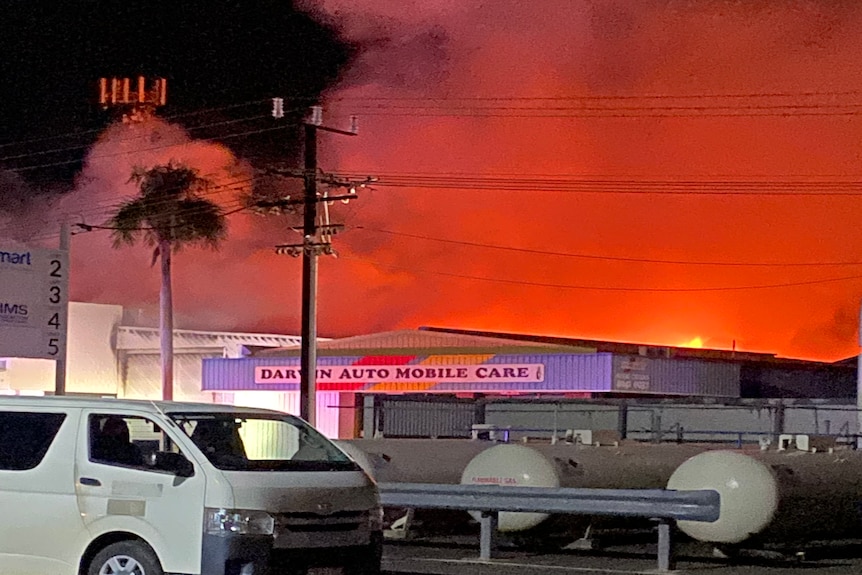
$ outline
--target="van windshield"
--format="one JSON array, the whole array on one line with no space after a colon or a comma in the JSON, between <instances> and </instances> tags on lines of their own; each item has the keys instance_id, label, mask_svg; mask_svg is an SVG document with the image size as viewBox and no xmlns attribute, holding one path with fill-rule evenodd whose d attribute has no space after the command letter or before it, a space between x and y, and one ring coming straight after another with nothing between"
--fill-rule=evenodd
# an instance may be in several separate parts
<instances>
[{"instance_id":1,"label":"van windshield","mask_svg":"<svg viewBox=\"0 0 862 575\"><path fill-rule=\"evenodd\" d=\"M235 471L356 471L360 469L353 461L324 436L300 419L289 415L236 413L171 413L170 417L189 437L214 466L222 470Z\"/></svg>"}]
</instances>

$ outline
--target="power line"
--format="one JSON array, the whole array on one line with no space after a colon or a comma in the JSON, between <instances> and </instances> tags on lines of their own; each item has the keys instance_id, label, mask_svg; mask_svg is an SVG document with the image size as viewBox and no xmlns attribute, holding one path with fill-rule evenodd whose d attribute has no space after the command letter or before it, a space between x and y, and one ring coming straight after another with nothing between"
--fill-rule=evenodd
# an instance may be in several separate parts
<instances>
[{"instance_id":1,"label":"power line","mask_svg":"<svg viewBox=\"0 0 862 575\"><path fill-rule=\"evenodd\" d=\"M776 180L790 182L806 182L815 183L820 181L833 182L847 182L854 183L862 179L862 173L749 173L745 174L731 173L705 173L701 174L665 173L664 181L701 183L714 181L723 182L759 182ZM444 171L436 170L419 172L386 171L382 172L388 177L460 177L499 178L528 177L542 179L562 180L613 181L620 178L636 181L652 181L653 175L642 173L628 173L611 175L604 173L572 172L550 173L528 172L483 172ZM347 174L360 173L361 168L337 172ZM377 173L379 168L369 171Z\"/></svg>"},{"instance_id":2,"label":"power line","mask_svg":"<svg viewBox=\"0 0 862 575\"><path fill-rule=\"evenodd\" d=\"M46 155L57 153L82 150L92 147L92 143L73 146L43 150L10 156L0 157L0 162L9 161L19 159L25 159L37 156ZM265 115L259 115L244 118L220 121L186 128L183 129L187 131L192 131L215 127L235 124L269 117ZM137 134L130 137L125 137L119 138L117 143L125 143L148 138L152 135L148 133L146 134Z\"/></svg>"},{"instance_id":3,"label":"power line","mask_svg":"<svg viewBox=\"0 0 862 575\"><path fill-rule=\"evenodd\" d=\"M58 227L62 218L71 219L76 216L82 220L79 222L69 222L75 224L84 224L84 227L98 227L91 224L87 224L87 220L107 221L126 201L134 199L134 196L129 196L127 200L111 200L107 202L98 202L82 210L67 210L59 214L55 222ZM220 184L206 187L203 191L198 193L199 196L209 198L226 193L240 191L256 181L256 176L226 181ZM0 229L0 234L11 235L27 231L24 226L8 225ZM152 206L167 205L171 203L170 199L153 202ZM238 200L231 200L223 204L223 208L230 209L232 203Z\"/></svg>"},{"instance_id":4,"label":"power line","mask_svg":"<svg viewBox=\"0 0 862 575\"><path fill-rule=\"evenodd\" d=\"M439 110L417 109L410 111L375 110L357 111L362 117L376 116L428 118L440 117L453 118L509 118L588 119L610 118L623 119L685 118L692 119L721 118L794 117L849 117L862 115L862 110L854 109L836 109L820 111L788 109L784 106L769 110L755 110L723 111L710 109L700 110L689 108L666 112L656 111L646 108L639 111L623 112L610 108L604 111L587 111L581 112L576 109L561 111L543 108L511 110L507 112L503 108L469 109L465 108L460 111L444 109ZM834 108L848 108L839 106Z\"/></svg>"},{"instance_id":5,"label":"power line","mask_svg":"<svg viewBox=\"0 0 862 575\"><path fill-rule=\"evenodd\" d=\"M533 101L612 100L655 99L736 99L779 98L833 96L862 96L862 90L846 90L841 91L760 92L738 93L690 94L632 94L628 95L576 94L556 96L517 96L513 95L481 96L467 96L449 95L441 97L428 96L416 97L399 96L395 97L377 96L339 96L327 99L327 102L356 102L369 100L374 101Z\"/></svg>"},{"instance_id":6,"label":"power line","mask_svg":"<svg viewBox=\"0 0 862 575\"><path fill-rule=\"evenodd\" d=\"M22 140L0 144L0 149L27 144L60 139L86 136L103 132L105 127L71 132ZM169 121L175 120L181 118L228 110L253 105L259 105L266 102L266 100L255 100L247 102L216 107L204 108L188 112L162 116L159 118Z\"/></svg>"},{"instance_id":7,"label":"power line","mask_svg":"<svg viewBox=\"0 0 862 575\"><path fill-rule=\"evenodd\" d=\"M71 235L77 235L88 232L117 230L113 226L79 223L72 223L77 231L73 231ZM220 206L222 216L227 217L248 210L248 206L241 202L234 202L233 205L229 204ZM28 237L28 241L46 241L50 239L59 237L59 231L57 232L51 232ZM186 210L181 213L188 215L194 215L195 210ZM152 228L142 227L135 231L145 231ZM60 221L56 222L58 229Z\"/></svg>"},{"instance_id":8,"label":"power line","mask_svg":"<svg viewBox=\"0 0 862 575\"><path fill-rule=\"evenodd\" d=\"M598 95L535 97L446 97L440 98L346 97L341 101L352 102L354 110L367 116L380 115L425 117L470 117L629 118L669 118L789 116L849 116L862 114L862 104L859 100L860 91L829 92L671 95L667 94L645 95ZM853 100L843 101L837 98L853 96Z\"/></svg>"},{"instance_id":9,"label":"power line","mask_svg":"<svg viewBox=\"0 0 862 575\"><path fill-rule=\"evenodd\" d=\"M371 228L359 225L351 228L371 232L449 244L531 254L595 260L634 263L705 266L750 267L818 267L841 266L862 266L862 261L818 262L741 262L680 260L626 257L532 249L477 242L441 238L382 229Z\"/></svg>"},{"instance_id":10,"label":"power line","mask_svg":"<svg viewBox=\"0 0 862 575\"><path fill-rule=\"evenodd\" d=\"M546 111L627 111L631 112L660 110L669 111L687 110L696 112L712 110L772 110L778 115L787 115L786 110L812 110L821 109L832 110L825 115L848 115L849 110L839 111L844 108L861 108L862 103L847 103L825 102L805 104L789 103L728 105L724 104L708 105L649 105L617 107L565 107L527 106L523 103L552 102L574 102L657 101L720 100L769 100L793 98L809 99L819 97L861 96L862 90L836 91L767 92L710 94L576 95L538 97L530 96L463 96L429 97L343 96L326 99L333 103L343 102L368 107L372 113L367 115L397 114L394 110L430 110L427 115L436 115L434 108L442 108L438 112L462 111L461 115L475 115L467 112ZM238 103L199 109L160 117L167 121L268 103L265 98ZM103 127L0 144L0 149L27 144L90 135L101 132ZM308 95L289 98L293 100L320 100L319 96ZM464 106L463 102L495 103L494 105ZM501 103L522 103L518 106L502 106ZM295 108L292 112L299 112L305 108ZM427 101L434 104L416 105ZM392 105L399 102L412 105ZM370 106L376 102L380 103L375 108ZM849 115L856 115L862 112L854 112Z\"/></svg>"},{"instance_id":11,"label":"power line","mask_svg":"<svg viewBox=\"0 0 862 575\"><path fill-rule=\"evenodd\" d=\"M532 177L495 177L462 175L456 176L377 174L373 186L412 188L569 193L576 194L629 194L652 195L713 196L862 196L862 182L835 180L831 181L775 180L770 181L742 180L659 180L564 178ZM355 173L339 173L343 177L354 177Z\"/></svg>"},{"instance_id":12,"label":"power line","mask_svg":"<svg viewBox=\"0 0 862 575\"><path fill-rule=\"evenodd\" d=\"M195 139L185 143L171 144L120 152L109 153L96 155L85 158L41 164L8 169L8 171L15 172L23 172L38 169L81 163L86 160L110 158L144 152L161 150L170 148L187 146L202 142L207 142L216 143L222 140L283 130L294 126L290 124L226 134L216 137Z\"/></svg>"},{"instance_id":13,"label":"power line","mask_svg":"<svg viewBox=\"0 0 862 575\"><path fill-rule=\"evenodd\" d=\"M621 286L599 286L547 283L499 278L492 278L447 272L402 267L383 263L374 260L352 256L342 256L343 258L370 263L374 265L399 271L464 279L529 287L536 287L571 290L579 290L605 292L630 292L663 293L708 292L757 290L786 288L858 280L862 280L862 275L848 276L815 280L770 284L762 284L735 286L719 286L695 288L656 288Z\"/></svg>"},{"instance_id":14,"label":"power line","mask_svg":"<svg viewBox=\"0 0 862 575\"><path fill-rule=\"evenodd\" d=\"M0 157L0 162L23 159L59 153L85 150L92 147L92 143L34 151L10 156ZM212 122L182 128L187 132L200 130L271 118L266 114ZM192 141L215 141L266 132L275 128L264 128L264 129L233 133L205 138L199 138ZM27 166L16 168L9 168L8 171L22 171L46 167L51 167L82 162L85 158L77 159L46 164ZM152 135L148 134L136 134L129 137L121 137L117 143L125 143L148 138ZM163 146L146 148L127 152L116 153L119 155L144 151L148 151L175 146L180 146L186 144L168 144ZM195 111L185 115L197 115L205 113L205 111ZM300 111L298 108L285 111L290 114ZM97 132L103 132L104 128L80 133ZM170 122L171 117L167 116L159 118ZM0 146L0 148L15 145L15 142ZM56 139L62 136L57 136L43 139ZM290 128L289 124L280 128ZM95 157L105 157L103 155Z\"/></svg>"},{"instance_id":15,"label":"power line","mask_svg":"<svg viewBox=\"0 0 862 575\"><path fill-rule=\"evenodd\" d=\"M690 111L696 112L715 111L772 111L777 112L801 110L826 110L857 109L862 108L862 104L788 104L766 105L716 105L706 106L702 105L622 106L607 107L591 106L502 106L498 105L492 106L443 105L433 106L419 104L415 105L388 105L367 106L367 109L375 111L406 110L433 111L437 110L448 112L503 112L516 111L531 112L535 111L562 112L613 112L660 111L667 112Z\"/></svg>"},{"instance_id":16,"label":"power line","mask_svg":"<svg viewBox=\"0 0 862 575\"><path fill-rule=\"evenodd\" d=\"M99 225L79 225L78 226L86 231L99 230L107 230L114 231L121 229L115 226ZM245 210L249 209L248 206L240 205L235 208L220 212L223 217L226 217ZM200 210L177 210L177 214L189 215L193 216ZM151 231L156 229L148 226L144 226L127 231ZM174 224L176 225L166 226L166 228L172 229L184 227L184 224Z\"/></svg>"}]
</instances>

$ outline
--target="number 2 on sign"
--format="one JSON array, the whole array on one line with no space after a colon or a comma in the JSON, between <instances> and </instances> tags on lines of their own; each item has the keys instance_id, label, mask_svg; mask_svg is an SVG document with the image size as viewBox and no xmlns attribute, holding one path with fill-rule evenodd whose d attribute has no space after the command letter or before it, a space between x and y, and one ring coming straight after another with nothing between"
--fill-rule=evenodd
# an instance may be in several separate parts
<instances>
[{"instance_id":1,"label":"number 2 on sign","mask_svg":"<svg viewBox=\"0 0 862 575\"><path fill-rule=\"evenodd\" d=\"M52 277L57 278L62 278L61 268L62 270L62 265L60 261L56 259L50 261L51 270L49 274L51 278Z\"/></svg>"}]
</instances>

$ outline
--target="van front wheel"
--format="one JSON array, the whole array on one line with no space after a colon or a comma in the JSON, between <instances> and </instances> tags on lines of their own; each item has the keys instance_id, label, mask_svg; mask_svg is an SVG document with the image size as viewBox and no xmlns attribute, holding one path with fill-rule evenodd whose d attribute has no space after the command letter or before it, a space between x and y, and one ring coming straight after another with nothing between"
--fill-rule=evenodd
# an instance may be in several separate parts
<instances>
[{"instance_id":1,"label":"van front wheel","mask_svg":"<svg viewBox=\"0 0 862 575\"><path fill-rule=\"evenodd\" d=\"M88 575L164 575L158 559L152 550L146 545L137 541L121 541L107 546L95 555L89 566Z\"/></svg>"}]
</instances>

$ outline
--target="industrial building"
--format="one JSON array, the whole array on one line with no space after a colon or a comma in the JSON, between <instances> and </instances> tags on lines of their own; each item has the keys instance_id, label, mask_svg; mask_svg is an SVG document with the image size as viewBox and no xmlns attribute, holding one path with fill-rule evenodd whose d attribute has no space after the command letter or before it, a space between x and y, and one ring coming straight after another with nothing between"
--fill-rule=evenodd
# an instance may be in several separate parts
<instances>
[{"instance_id":1,"label":"industrial building","mask_svg":"<svg viewBox=\"0 0 862 575\"><path fill-rule=\"evenodd\" d=\"M614 430L630 437L665 437L683 433L705 439L718 437L707 431L741 431L749 442L762 434L788 431L851 435L858 431L855 413L856 360L828 363L786 359L767 354L435 328L421 328L318 341L316 424L330 437L469 437L476 426L505 427L515 436L562 434L571 429ZM175 330L175 399L273 408L297 414L299 410L299 337L291 335ZM159 330L143 323L137 312L121 306L72 302L69 307L69 324L66 389L69 394L159 399L160 395ZM0 360L0 394L53 394L55 374L53 360L7 358Z\"/></svg>"},{"instance_id":2,"label":"industrial building","mask_svg":"<svg viewBox=\"0 0 862 575\"><path fill-rule=\"evenodd\" d=\"M356 336L319 343L317 355L318 418L326 413L325 427L338 430L338 437L469 437L477 426L505 427L517 435L563 434L568 429L616 430L623 436L648 436L687 433L704 440L737 430L748 442L764 434L778 435L787 431L854 436L858 430L855 413L856 366L849 361L835 364L779 358L772 354L688 348L434 328L421 328ZM299 347L253 349L244 357L204 359L202 390L218 394L222 401L248 400L250 393L258 398L256 405L295 411L299 384Z\"/></svg>"}]
</instances>

